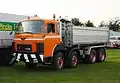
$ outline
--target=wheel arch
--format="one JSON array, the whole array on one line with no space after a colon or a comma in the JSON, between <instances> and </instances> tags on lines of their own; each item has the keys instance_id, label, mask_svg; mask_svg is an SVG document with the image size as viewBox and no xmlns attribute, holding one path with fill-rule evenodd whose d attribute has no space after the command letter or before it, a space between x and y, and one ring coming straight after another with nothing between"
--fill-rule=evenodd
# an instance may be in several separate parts
<instances>
[{"instance_id":1,"label":"wheel arch","mask_svg":"<svg viewBox=\"0 0 120 83\"><path fill-rule=\"evenodd\" d=\"M76 51L79 55L80 53L79 48L75 47L74 47L71 49L70 50L68 57L70 56L73 51ZM80 58L80 56L77 57Z\"/></svg>"},{"instance_id":2,"label":"wheel arch","mask_svg":"<svg viewBox=\"0 0 120 83\"><path fill-rule=\"evenodd\" d=\"M52 55L53 57L55 53L60 52L65 52L65 48L64 45L58 44L56 44L53 49L52 51Z\"/></svg>"},{"instance_id":3,"label":"wheel arch","mask_svg":"<svg viewBox=\"0 0 120 83\"><path fill-rule=\"evenodd\" d=\"M84 50L84 54L86 55L90 55L91 50L94 49L104 48L105 50L105 45L102 45L98 46L94 46L86 47Z\"/></svg>"}]
</instances>

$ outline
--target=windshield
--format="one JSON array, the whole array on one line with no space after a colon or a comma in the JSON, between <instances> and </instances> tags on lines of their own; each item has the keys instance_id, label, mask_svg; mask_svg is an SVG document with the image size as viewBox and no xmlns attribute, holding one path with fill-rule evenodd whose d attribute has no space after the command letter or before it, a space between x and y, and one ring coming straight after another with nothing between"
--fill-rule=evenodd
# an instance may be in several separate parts
<instances>
[{"instance_id":1,"label":"windshield","mask_svg":"<svg viewBox=\"0 0 120 83\"><path fill-rule=\"evenodd\" d=\"M16 33L40 33L44 25L44 21L42 20L36 20L38 21L34 20L36 21L25 21L21 22L18 26L18 32Z\"/></svg>"}]
</instances>

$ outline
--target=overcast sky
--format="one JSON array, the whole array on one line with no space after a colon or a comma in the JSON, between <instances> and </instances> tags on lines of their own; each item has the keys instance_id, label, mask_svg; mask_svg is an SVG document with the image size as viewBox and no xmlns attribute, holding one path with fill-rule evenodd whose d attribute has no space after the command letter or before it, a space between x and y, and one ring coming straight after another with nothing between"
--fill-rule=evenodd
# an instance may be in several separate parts
<instances>
[{"instance_id":1,"label":"overcast sky","mask_svg":"<svg viewBox=\"0 0 120 83\"><path fill-rule=\"evenodd\" d=\"M118 17L120 17L120 0L1 0L0 3L0 12L7 13L23 15L31 15L38 14L40 17L45 18L52 18L52 16L54 13L58 16L63 16L61 17L67 16L71 18L72 17L77 17L81 20L91 20L96 24L97 24L103 20L107 20L111 18Z\"/></svg>"}]
</instances>

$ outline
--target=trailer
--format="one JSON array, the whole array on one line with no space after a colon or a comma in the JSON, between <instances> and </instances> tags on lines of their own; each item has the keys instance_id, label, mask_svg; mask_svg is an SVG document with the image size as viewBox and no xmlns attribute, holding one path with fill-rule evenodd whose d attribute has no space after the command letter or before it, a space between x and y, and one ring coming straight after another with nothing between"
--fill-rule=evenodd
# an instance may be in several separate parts
<instances>
[{"instance_id":1,"label":"trailer","mask_svg":"<svg viewBox=\"0 0 120 83\"><path fill-rule=\"evenodd\" d=\"M109 28L105 27L97 27L99 28L93 27L87 27L73 26L72 22L66 19L61 18L60 20L55 20L55 18L50 20L46 19L42 19L38 17L31 17L20 22L18 28L18 33L16 33L14 37L13 48L13 62L17 62L22 61L24 62L26 67L31 68L33 68L37 66L37 64L49 65L53 66L53 68L57 70L61 70L62 68L67 67L76 68L78 63L81 61L85 62L86 63L92 64L96 62L104 62L106 57L106 45L109 39Z\"/></svg>"},{"instance_id":2,"label":"trailer","mask_svg":"<svg viewBox=\"0 0 120 83\"><path fill-rule=\"evenodd\" d=\"M15 32L16 32L18 28L17 29L18 23L19 21L26 17L26 16L12 14L2 13L0 13L0 66L4 66L7 65L7 66L11 64L9 64L12 58L12 44Z\"/></svg>"}]
</instances>

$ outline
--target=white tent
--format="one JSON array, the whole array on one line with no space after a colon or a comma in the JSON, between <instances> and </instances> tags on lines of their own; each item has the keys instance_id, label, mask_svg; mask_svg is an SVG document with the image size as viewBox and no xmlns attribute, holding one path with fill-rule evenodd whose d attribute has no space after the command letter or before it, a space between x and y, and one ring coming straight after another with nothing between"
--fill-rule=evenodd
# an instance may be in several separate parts
<instances>
[{"instance_id":1,"label":"white tent","mask_svg":"<svg viewBox=\"0 0 120 83\"><path fill-rule=\"evenodd\" d=\"M7 13L0 13L0 21L15 22L18 22L26 18L28 17L24 15L9 14Z\"/></svg>"}]
</instances>

